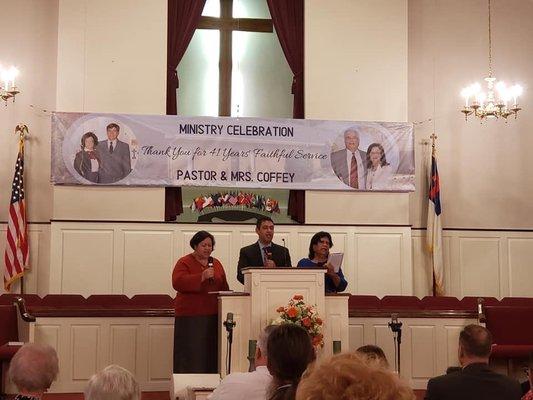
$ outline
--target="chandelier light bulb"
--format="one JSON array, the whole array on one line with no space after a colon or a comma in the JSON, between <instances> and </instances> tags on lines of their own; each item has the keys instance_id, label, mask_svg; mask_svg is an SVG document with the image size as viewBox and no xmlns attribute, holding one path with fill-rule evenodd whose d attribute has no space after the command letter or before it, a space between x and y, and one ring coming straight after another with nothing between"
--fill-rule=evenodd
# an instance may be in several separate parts
<instances>
[{"instance_id":1,"label":"chandelier light bulb","mask_svg":"<svg viewBox=\"0 0 533 400\"><path fill-rule=\"evenodd\" d=\"M9 70L5 69L2 69L0 76L0 78L3 83L3 89L6 91L10 90L9 89L9 83L11 75Z\"/></svg>"},{"instance_id":2,"label":"chandelier light bulb","mask_svg":"<svg viewBox=\"0 0 533 400\"><path fill-rule=\"evenodd\" d=\"M10 80L12 83L11 82L11 87L14 88L15 86L15 79L19 74L19 70L13 66L11 66L9 70Z\"/></svg>"},{"instance_id":3,"label":"chandelier light bulb","mask_svg":"<svg viewBox=\"0 0 533 400\"><path fill-rule=\"evenodd\" d=\"M16 87L15 83L15 79L19 74L18 69L13 66L9 68L5 68L0 65L0 99L4 100L7 106L7 100L12 98L14 102L15 97L19 92Z\"/></svg>"},{"instance_id":4,"label":"chandelier light bulb","mask_svg":"<svg viewBox=\"0 0 533 400\"><path fill-rule=\"evenodd\" d=\"M505 83L506 82L500 81L496 83L495 88L498 92L501 95L507 92L508 89Z\"/></svg>"}]
</instances>

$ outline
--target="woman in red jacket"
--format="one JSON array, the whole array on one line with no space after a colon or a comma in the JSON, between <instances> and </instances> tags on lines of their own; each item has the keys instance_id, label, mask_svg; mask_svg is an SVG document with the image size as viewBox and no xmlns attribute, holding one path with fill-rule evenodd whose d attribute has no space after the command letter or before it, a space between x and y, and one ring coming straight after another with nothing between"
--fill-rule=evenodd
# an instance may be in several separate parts
<instances>
[{"instance_id":1,"label":"woman in red jacket","mask_svg":"<svg viewBox=\"0 0 533 400\"><path fill-rule=\"evenodd\" d=\"M208 292L228 290L228 285L223 267L219 261L211 256L215 243L214 236L205 231L199 231L190 239L190 245L194 251L178 260L174 268L172 276L173 287L178 292L175 301L174 361L173 373L216 373L218 369L218 308L217 295Z\"/></svg>"}]
</instances>

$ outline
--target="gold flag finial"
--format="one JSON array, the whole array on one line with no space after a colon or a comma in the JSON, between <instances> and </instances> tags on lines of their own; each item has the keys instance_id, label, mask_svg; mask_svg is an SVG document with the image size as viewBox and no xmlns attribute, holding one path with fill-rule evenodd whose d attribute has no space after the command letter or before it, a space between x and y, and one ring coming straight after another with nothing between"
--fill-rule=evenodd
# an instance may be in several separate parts
<instances>
[{"instance_id":1,"label":"gold flag finial","mask_svg":"<svg viewBox=\"0 0 533 400\"><path fill-rule=\"evenodd\" d=\"M28 129L27 125L20 123L22 124L18 124L15 128L15 134L19 134L20 138L23 139L28 133Z\"/></svg>"},{"instance_id":2,"label":"gold flag finial","mask_svg":"<svg viewBox=\"0 0 533 400\"><path fill-rule=\"evenodd\" d=\"M439 137L434 133L432 133L430 137L432 141L432 153L435 154L436 148L436 139Z\"/></svg>"}]
</instances>

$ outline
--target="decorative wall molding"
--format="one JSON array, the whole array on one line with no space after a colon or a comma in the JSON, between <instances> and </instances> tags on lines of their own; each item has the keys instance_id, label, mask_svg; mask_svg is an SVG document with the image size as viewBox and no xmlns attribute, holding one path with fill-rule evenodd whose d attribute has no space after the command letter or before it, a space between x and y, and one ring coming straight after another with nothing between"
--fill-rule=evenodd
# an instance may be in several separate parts
<instances>
[{"instance_id":1,"label":"decorative wall molding","mask_svg":"<svg viewBox=\"0 0 533 400\"><path fill-rule=\"evenodd\" d=\"M446 294L460 298L467 296L489 296L500 298L512 296L517 297L530 297L533 284L533 270L530 263L533 258L533 232L528 231L474 230L444 230L443 235L443 246ZM430 261L425 250L426 230L412 230L414 281L414 294L420 297L429 294L431 276Z\"/></svg>"},{"instance_id":2,"label":"decorative wall molding","mask_svg":"<svg viewBox=\"0 0 533 400\"><path fill-rule=\"evenodd\" d=\"M209 225L191 224L135 223L51 222L51 256L49 287L49 293L74 293L83 295L113 293L131 295L145 293L163 293L174 295L170 279L173 266L178 258L190 252L189 241L196 231L208 229L215 237L216 241L214 256L220 259L225 268L230 288L241 291L243 287L236 279L236 269L240 248L256 241L255 225L217 224ZM412 294L413 280L411 256L411 232L409 227L330 226L294 225L276 225L275 241L280 244L285 242L290 251L293 266L297 264L298 260L307 256L310 239L315 232L326 229L331 233L334 244L333 250L345 253L343 271L349 283L347 291L356 294L375 294L381 296L388 294Z\"/></svg>"}]
</instances>

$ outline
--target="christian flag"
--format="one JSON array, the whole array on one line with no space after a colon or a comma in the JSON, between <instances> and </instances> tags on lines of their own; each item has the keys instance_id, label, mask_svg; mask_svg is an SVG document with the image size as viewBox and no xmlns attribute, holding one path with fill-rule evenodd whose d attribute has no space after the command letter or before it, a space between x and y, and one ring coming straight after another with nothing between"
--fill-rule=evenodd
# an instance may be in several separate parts
<instances>
[{"instance_id":1,"label":"christian flag","mask_svg":"<svg viewBox=\"0 0 533 400\"><path fill-rule=\"evenodd\" d=\"M24 193L24 138L21 136L18 155L16 163L9 208L7 232L7 239L4 257L5 264L4 277L4 287L6 291L10 291L10 286L18 279L22 277L27 266L29 249L28 243Z\"/></svg>"},{"instance_id":2,"label":"christian flag","mask_svg":"<svg viewBox=\"0 0 533 400\"><path fill-rule=\"evenodd\" d=\"M441 210L440 193L440 184L435 151L433 148L432 156L429 195L427 229L427 243L429 251L431 255L433 271L433 295L438 296L444 295L443 274L442 239Z\"/></svg>"}]
</instances>

